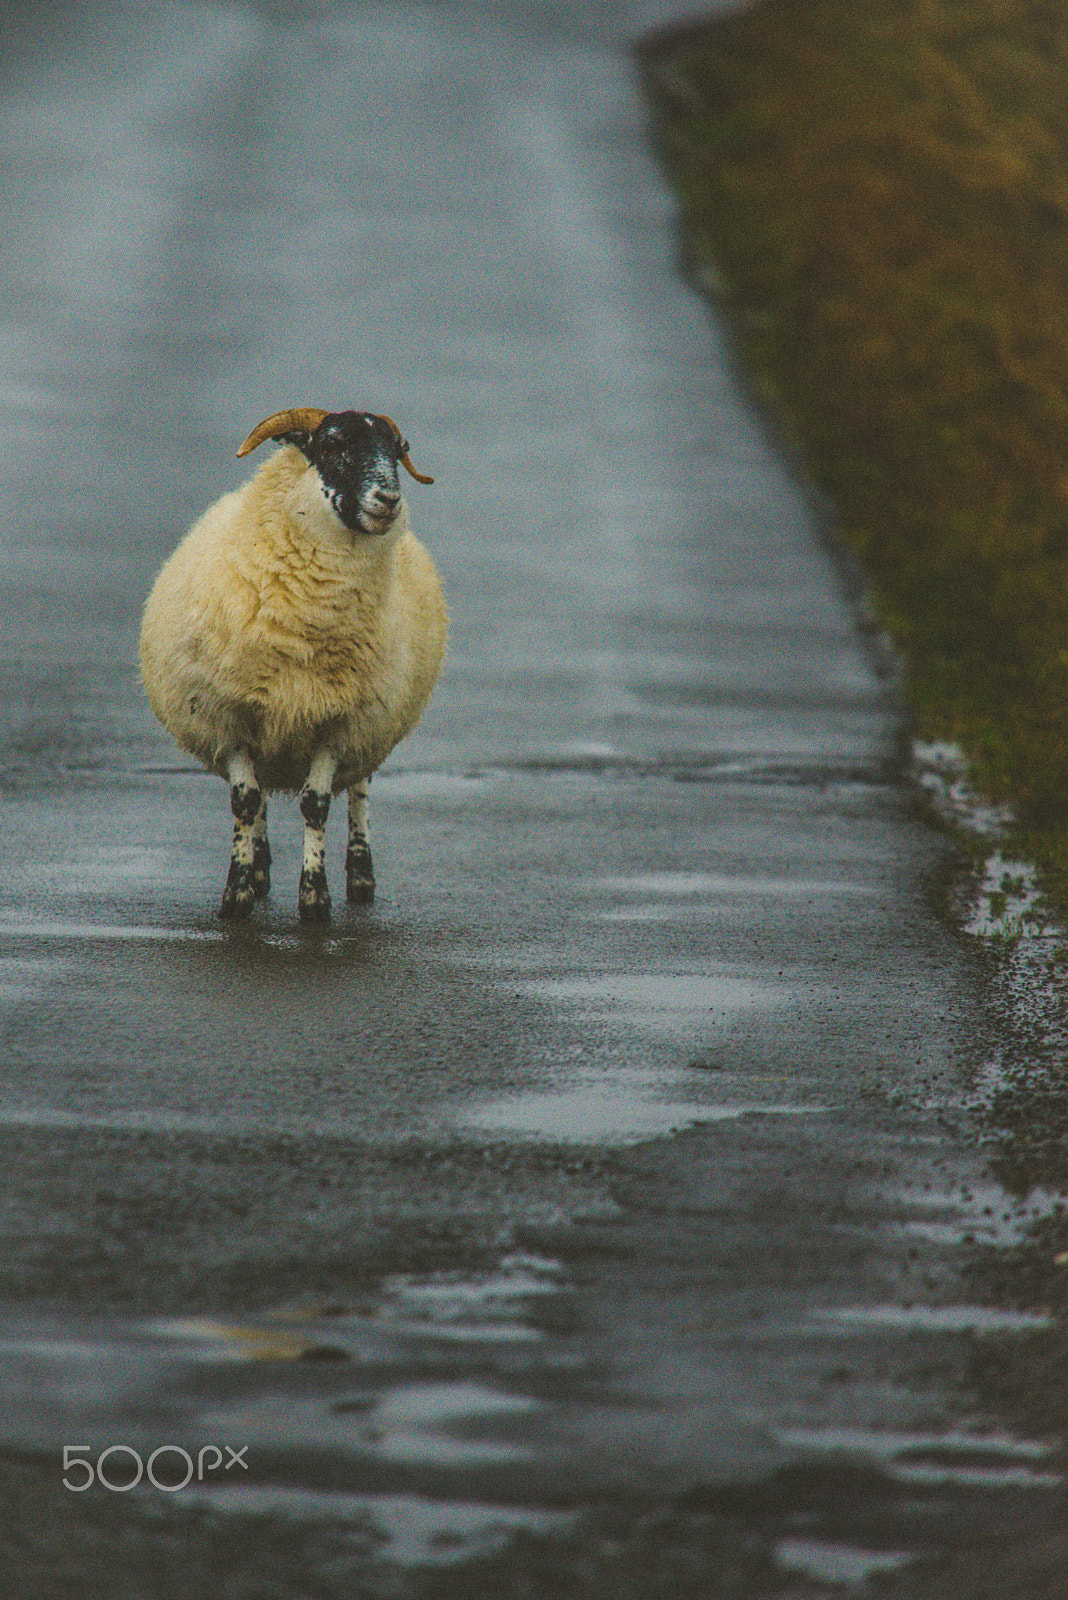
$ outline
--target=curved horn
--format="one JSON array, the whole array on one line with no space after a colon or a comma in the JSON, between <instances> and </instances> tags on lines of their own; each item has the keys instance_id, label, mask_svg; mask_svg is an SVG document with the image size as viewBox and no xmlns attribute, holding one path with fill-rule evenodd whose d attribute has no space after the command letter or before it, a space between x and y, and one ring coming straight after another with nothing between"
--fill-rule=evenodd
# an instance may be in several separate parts
<instances>
[{"instance_id":1,"label":"curved horn","mask_svg":"<svg viewBox=\"0 0 1068 1600\"><path fill-rule=\"evenodd\" d=\"M237 452L239 458L250 453L267 439L276 439L288 433L296 431L312 433L330 412L309 406L280 411L271 415L258 424L241 445Z\"/></svg>"},{"instance_id":2,"label":"curved horn","mask_svg":"<svg viewBox=\"0 0 1068 1600\"><path fill-rule=\"evenodd\" d=\"M387 423L393 430L401 447L399 459L409 474L417 481L423 484L432 484L434 481L433 477L422 474L415 470L408 455L408 446L399 427L393 419L384 414L378 414L381 420Z\"/></svg>"}]
</instances>

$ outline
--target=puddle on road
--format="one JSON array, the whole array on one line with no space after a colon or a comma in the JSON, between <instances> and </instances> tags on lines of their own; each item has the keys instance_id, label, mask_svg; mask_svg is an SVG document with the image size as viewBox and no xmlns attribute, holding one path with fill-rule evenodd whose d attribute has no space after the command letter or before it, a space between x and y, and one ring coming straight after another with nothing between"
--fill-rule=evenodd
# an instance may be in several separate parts
<instances>
[{"instance_id":1,"label":"puddle on road","mask_svg":"<svg viewBox=\"0 0 1068 1600\"><path fill-rule=\"evenodd\" d=\"M544 1403L529 1397L500 1391L472 1381L419 1383L391 1390L373 1410L360 1419L359 1442L377 1458L387 1462L458 1467L526 1460L531 1453L528 1446L481 1437L465 1437L462 1429L483 1427L511 1419L527 1417L544 1409Z\"/></svg>"},{"instance_id":2,"label":"puddle on road","mask_svg":"<svg viewBox=\"0 0 1068 1600\"><path fill-rule=\"evenodd\" d=\"M171 928L155 925L130 924L126 925L99 924L26 917L0 920L0 938L67 941L176 941L219 942L226 938L226 931L191 927Z\"/></svg>"},{"instance_id":3,"label":"puddle on road","mask_svg":"<svg viewBox=\"0 0 1068 1600\"><path fill-rule=\"evenodd\" d=\"M512 1252L484 1271L443 1270L420 1274L393 1274L385 1278L371 1300L357 1307L313 1305L253 1322L238 1323L207 1316L155 1320L142 1325L140 1330L151 1338L187 1343L196 1359L223 1360L299 1359L327 1346L355 1360L372 1360L388 1341L403 1344L418 1341L479 1344L524 1343L542 1339L541 1331L529 1323L531 1308L538 1300L561 1291L563 1267L555 1260L525 1252Z\"/></svg>"},{"instance_id":4,"label":"puddle on road","mask_svg":"<svg viewBox=\"0 0 1068 1600\"><path fill-rule=\"evenodd\" d=\"M394 1347L391 1361L353 1361L343 1346L310 1345L300 1352L304 1357L329 1356L311 1366L283 1356L287 1372L251 1383L213 1406L206 1394L196 1421L203 1437L238 1439L249 1448L250 1458L308 1451L331 1455L346 1472L358 1461L363 1479L378 1466L455 1470L520 1464L533 1458L534 1444L510 1436L514 1424L534 1422L549 1411L547 1401L496 1384L476 1371L450 1377L412 1376L412 1352ZM305 1382L306 1374L315 1370L315 1382Z\"/></svg>"},{"instance_id":5,"label":"puddle on road","mask_svg":"<svg viewBox=\"0 0 1068 1600\"><path fill-rule=\"evenodd\" d=\"M617 924L667 922L714 917L724 901L763 899L812 901L834 897L869 897L875 892L871 885L838 880L802 879L738 874L734 875L692 871L664 871L589 880L591 887L611 894L642 897L597 913L600 920Z\"/></svg>"},{"instance_id":6,"label":"puddle on road","mask_svg":"<svg viewBox=\"0 0 1068 1600\"><path fill-rule=\"evenodd\" d=\"M505 1097L488 1103L464 1116L467 1127L491 1133L506 1133L554 1143L625 1143L675 1133L701 1119L707 1110L699 1104L641 1101L629 1089L610 1090L597 1086L555 1094L550 1092Z\"/></svg>"},{"instance_id":7,"label":"puddle on road","mask_svg":"<svg viewBox=\"0 0 1068 1600\"><path fill-rule=\"evenodd\" d=\"M1029 863L1005 857L1001 851L995 850L986 861L971 913L964 924L964 931L979 938L1008 942L1025 935L1031 938L1041 937L1046 933L1042 893L1038 885L1036 869ZM1050 937L1057 938L1058 930L1050 929Z\"/></svg>"},{"instance_id":8,"label":"puddle on road","mask_svg":"<svg viewBox=\"0 0 1068 1600\"><path fill-rule=\"evenodd\" d=\"M562 1268L555 1260L518 1251L503 1258L497 1268L484 1273L440 1272L421 1275L393 1275L384 1281L375 1320L387 1323L394 1332L445 1339L525 1341L540 1339L541 1333L527 1322L532 1302L560 1291Z\"/></svg>"},{"instance_id":9,"label":"puddle on road","mask_svg":"<svg viewBox=\"0 0 1068 1600\"><path fill-rule=\"evenodd\" d=\"M668 898L686 898L696 896L781 898L786 897L812 897L832 895L871 896L877 891L870 885L833 880L816 880L687 872L642 873L631 877L609 877L593 880L598 886L611 891L658 896Z\"/></svg>"},{"instance_id":10,"label":"puddle on road","mask_svg":"<svg viewBox=\"0 0 1068 1600\"><path fill-rule=\"evenodd\" d=\"M637 1067L607 1067L601 1071L569 1072L563 1068L546 1083L522 1092L488 1098L462 1110L457 1120L465 1129L557 1142L588 1143L627 1143L671 1134L701 1122L736 1119L758 1113L782 1116L818 1112L822 1107L782 1103L721 1104L697 1097L694 1073L676 1069L648 1070ZM749 976L745 970L712 964L696 972L613 972L587 977L511 977L517 991L594 1022L613 1021L642 1033L673 1034L693 1048L706 1042L709 1029L720 1023L790 1005L797 998L797 987L789 982ZM683 893L704 893L709 880L705 874L670 874L665 877Z\"/></svg>"},{"instance_id":11,"label":"puddle on road","mask_svg":"<svg viewBox=\"0 0 1068 1600\"><path fill-rule=\"evenodd\" d=\"M591 1009L621 1007L630 1020L651 1020L659 1014L691 1015L705 1019L710 1012L723 1014L787 1004L794 996L793 987L723 973L702 972L691 974L609 974L598 978L533 980L523 985L526 992L543 998L586 1002Z\"/></svg>"},{"instance_id":12,"label":"puddle on road","mask_svg":"<svg viewBox=\"0 0 1068 1600\"><path fill-rule=\"evenodd\" d=\"M179 1446L194 1437L240 1439L254 1458L264 1453L327 1452L348 1465L360 1461L363 1482L379 1466L454 1470L521 1464L534 1450L523 1430L549 1413L549 1402L522 1389L522 1379L548 1336L532 1319L533 1307L563 1289L561 1264L540 1255L513 1251L481 1271L444 1270L391 1276L353 1307L330 1303L239 1320L209 1315L155 1319L137 1323L26 1322L6 1327L0 1340L0 1378L9 1400L3 1447L49 1454L74 1435L91 1443L110 1443L118 1429L134 1448L163 1429ZM173 1396L161 1413L161 1394Z\"/></svg>"},{"instance_id":13,"label":"puddle on road","mask_svg":"<svg viewBox=\"0 0 1068 1600\"><path fill-rule=\"evenodd\" d=\"M646 1033L689 1033L757 1011L772 1011L796 1000L797 990L791 983L751 978L732 971L714 969L690 973L636 973L616 972L588 978L547 978L526 980L519 985L520 991L532 997L573 1008L580 1017L598 1020L613 1018L628 1027Z\"/></svg>"},{"instance_id":14,"label":"puddle on road","mask_svg":"<svg viewBox=\"0 0 1068 1600\"><path fill-rule=\"evenodd\" d=\"M773 1559L784 1571L801 1574L818 1583L842 1586L864 1583L870 1577L898 1571L916 1559L914 1552L875 1550L811 1539L791 1538L779 1541L772 1549Z\"/></svg>"},{"instance_id":15,"label":"puddle on road","mask_svg":"<svg viewBox=\"0 0 1068 1600\"><path fill-rule=\"evenodd\" d=\"M245 1395L200 1415L201 1428L212 1437L241 1437L254 1457L262 1452L325 1451L348 1463L359 1461L365 1473L377 1465L454 1470L521 1464L533 1458L534 1444L510 1436L515 1423L532 1423L548 1412L548 1401L499 1385L479 1372L478 1350L486 1344L474 1330L469 1331L471 1372L451 1375L457 1361L466 1359L452 1348L451 1359L441 1364L449 1377L413 1376L412 1369L424 1365L404 1343L403 1330L396 1330L392 1349L366 1350L366 1361L353 1360L343 1337L337 1345L310 1345L300 1353L306 1357L328 1356L330 1360L316 1363L317 1381L313 1387L296 1378L297 1362L286 1362L291 1372L268 1389L254 1384Z\"/></svg>"},{"instance_id":16,"label":"puddle on road","mask_svg":"<svg viewBox=\"0 0 1068 1600\"><path fill-rule=\"evenodd\" d=\"M775 1438L783 1445L806 1454L856 1456L874 1464L896 1481L926 1486L942 1485L977 1488L1061 1488L1064 1476L1047 1468L1056 1455L1053 1447L1038 1441L1022 1440L1006 1434L972 1434L960 1431L932 1432L898 1432L839 1427L820 1429L789 1428L773 1430Z\"/></svg>"},{"instance_id":17,"label":"puddle on road","mask_svg":"<svg viewBox=\"0 0 1068 1600\"><path fill-rule=\"evenodd\" d=\"M999 1250L1016 1247L1023 1242L1039 1222L1055 1218L1063 1210L1064 1198L1057 1190L1036 1187L1023 1202L1010 1196L1000 1184L973 1181L966 1187L941 1196L903 1191L889 1191L889 1197L926 1215L911 1218L902 1225L905 1233L926 1243L954 1248L964 1245L977 1245Z\"/></svg>"},{"instance_id":18,"label":"puddle on road","mask_svg":"<svg viewBox=\"0 0 1068 1600\"><path fill-rule=\"evenodd\" d=\"M212 1420L262 1447L328 1447L383 1463L459 1469L527 1460L529 1447L500 1435L501 1427L542 1414L544 1401L489 1384L479 1373L487 1347L536 1345L545 1335L529 1321L532 1304L561 1289L562 1268L555 1260L524 1252L512 1252L484 1271L445 1270L388 1276L370 1300L352 1309L314 1307L249 1325L204 1318L156 1322L145 1326L150 1335L189 1344L199 1360L296 1361L328 1359L338 1378L327 1394L308 1401L286 1380L276 1395L260 1395ZM435 1380L431 1371L414 1380L411 1371L438 1365L451 1372L448 1379ZM473 1364L471 1373L452 1375L457 1361Z\"/></svg>"},{"instance_id":19,"label":"puddle on road","mask_svg":"<svg viewBox=\"0 0 1068 1600\"><path fill-rule=\"evenodd\" d=\"M516 1534L567 1536L577 1521L576 1513L462 1500L437 1500L417 1495L355 1495L252 1485L240 1488L190 1488L187 1494L219 1513L246 1516L272 1516L291 1522L339 1524L365 1531L369 1556L404 1567L441 1565L487 1557L505 1547Z\"/></svg>"},{"instance_id":20,"label":"puddle on road","mask_svg":"<svg viewBox=\"0 0 1068 1600\"><path fill-rule=\"evenodd\" d=\"M1052 1319L1046 1314L1006 1310L976 1305L935 1306L922 1304L906 1305L889 1304L866 1307L845 1307L822 1309L812 1314L821 1323L837 1323L852 1329L861 1326L877 1330L943 1333L1029 1333L1050 1327Z\"/></svg>"},{"instance_id":21,"label":"puddle on road","mask_svg":"<svg viewBox=\"0 0 1068 1600\"><path fill-rule=\"evenodd\" d=\"M693 1089L693 1077L684 1072L627 1068L570 1077L559 1090L542 1089L490 1099L466 1109L460 1119L464 1127L549 1142L622 1144L669 1135L699 1123L736 1120L755 1115L776 1116L822 1115L827 1109L821 1105L752 1102L725 1104L679 1097L678 1090Z\"/></svg>"},{"instance_id":22,"label":"puddle on road","mask_svg":"<svg viewBox=\"0 0 1068 1600\"><path fill-rule=\"evenodd\" d=\"M1005 803L991 803L975 791L970 780L970 763L959 745L948 742L930 742L916 739L912 743L912 766L914 779L932 807L943 820L986 838L995 839L1012 821L1012 810Z\"/></svg>"}]
</instances>

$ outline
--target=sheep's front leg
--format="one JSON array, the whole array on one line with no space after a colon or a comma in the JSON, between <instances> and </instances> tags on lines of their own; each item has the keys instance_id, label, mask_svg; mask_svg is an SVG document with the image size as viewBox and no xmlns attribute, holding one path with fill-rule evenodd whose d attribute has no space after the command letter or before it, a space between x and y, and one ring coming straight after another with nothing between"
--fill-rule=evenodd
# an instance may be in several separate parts
<instances>
[{"instance_id":1,"label":"sheep's front leg","mask_svg":"<svg viewBox=\"0 0 1068 1600\"><path fill-rule=\"evenodd\" d=\"M299 887L299 909L301 920L308 922L325 922L330 920L331 902L325 871L325 846L324 831L329 812L336 761L328 752L320 752L312 761L308 777L300 793L300 809L305 822L303 862Z\"/></svg>"},{"instance_id":2,"label":"sheep's front leg","mask_svg":"<svg viewBox=\"0 0 1068 1600\"><path fill-rule=\"evenodd\" d=\"M264 795L253 826L253 843L252 876L253 887L256 898L261 898L267 895L270 889L270 869L272 857L267 834L267 801Z\"/></svg>"},{"instance_id":3,"label":"sheep's front leg","mask_svg":"<svg viewBox=\"0 0 1068 1600\"><path fill-rule=\"evenodd\" d=\"M267 888L257 889L257 837L261 838L260 855L261 865L266 844L266 804L251 760L245 752L238 752L231 757L227 765L231 807L234 817L232 854L227 881L218 914L221 918L240 919L250 915L258 893L265 893Z\"/></svg>"},{"instance_id":4,"label":"sheep's front leg","mask_svg":"<svg viewBox=\"0 0 1068 1600\"><path fill-rule=\"evenodd\" d=\"M348 791L349 799L348 842L346 858L347 894L348 902L368 904L373 901L375 893L375 879L369 841L368 810L368 792L370 779L365 779L351 786Z\"/></svg>"}]
</instances>

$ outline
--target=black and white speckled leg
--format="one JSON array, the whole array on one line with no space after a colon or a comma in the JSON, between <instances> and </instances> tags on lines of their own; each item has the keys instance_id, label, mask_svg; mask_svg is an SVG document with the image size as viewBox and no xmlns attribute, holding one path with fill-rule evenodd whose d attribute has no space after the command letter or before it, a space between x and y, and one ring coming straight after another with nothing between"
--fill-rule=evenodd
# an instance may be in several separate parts
<instances>
[{"instance_id":1,"label":"black and white speckled leg","mask_svg":"<svg viewBox=\"0 0 1068 1600\"><path fill-rule=\"evenodd\" d=\"M313 759L307 780L300 794L299 804L305 823L303 861L299 889L299 909L301 920L307 922L328 922L331 915L331 901L325 871L325 846L324 831L329 812L336 761L328 752L321 752Z\"/></svg>"},{"instance_id":2,"label":"black and white speckled leg","mask_svg":"<svg viewBox=\"0 0 1068 1600\"><path fill-rule=\"evenodd\" d=\"M231 807L234 817L232 854L227 881L218 914L222 919L243 919L251 913L256 899L255 874L255 843L257 823L262 811L265 840L265 802L250 758L242 751L230 758L228 765Z\"/></svg>"},{"instance_id":3,"label":"black and white speckled leg","mask_svg":"<svg viewBox=\"0 0 1068 1600\"><path fill-rule=\"evenodd\" d=\"M369 840L368 794L370 779L365 779L349 787L348 843L346 857L347 897L350 903L369 904L375 899L375 880Z\"/></svg>"},{"instance_id":4,"label":"black and white speckled leg","mask_svg":"<svg viewBox=\"0 0 1068 1600\"><path fill-rule=\"evenodd\" d=\"M267 834L267 801L265 796L262 801L253 826L253 844L252 877L253 887L256 898L264 898L270 891L270 879L271 852Z\"/></svg>"}]
</instances>

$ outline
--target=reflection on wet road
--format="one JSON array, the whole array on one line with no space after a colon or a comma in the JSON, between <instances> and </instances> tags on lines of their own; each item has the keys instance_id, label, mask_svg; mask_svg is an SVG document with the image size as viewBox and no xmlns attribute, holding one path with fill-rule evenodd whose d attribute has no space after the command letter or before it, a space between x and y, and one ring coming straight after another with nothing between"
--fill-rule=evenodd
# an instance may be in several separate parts
<instances>
[{"instance_id":1,"label":"reflection on wet road","mask_svg":"<svg viewBox=\"0 0 1068 1600\"><path fill-rule=\"evenodd\" d=\"M1043 1440L1012 1436L976 1399L964 1372L969 1341L1033 1332L1037 1316L973 1303L960 1272L962 1240L975 1234L981 1162L943 1113L966 1102L977 1034L977 972L927 908L920 880L942 860L901 787L894 697L866 660L805 500L736 393L718 332L677 277L671 205L652 164L625 46L659 6L161 6L136 18L101 0L49 37L16 16L0 90L0 154L8 174L0 255L0 479L6 508L0 548L0 1156L6 1175L0 1251L0 1562L34 1593L64 1575L71 1593L194 1594L225 1567L241 1593L347 1593L479 1558L502 1562L592 1572L590 1594L619 1592L605 1550L678 1546L745 1596L792 1572L833 1590L1040 1504L1060 1478ZM294 918L300 840L295 805L274 804L275 895L239 928L213 918L229 839L224 788L184 765L152 722L133 672L140 607L158 563L209 498L240 479L232 450L258 416L294 403L370 405L398 416L437 483L412 491L412 520L442 567L456 624L451 659L427 720L372 786L379 902L307 931ZM248 1448L248 1475L214 1467L177 1491L117 1479L159 1449L199 1451ZM106 1487L63 1488L63 1447L76 1442Z\"/></svg>"}]
</instances>

